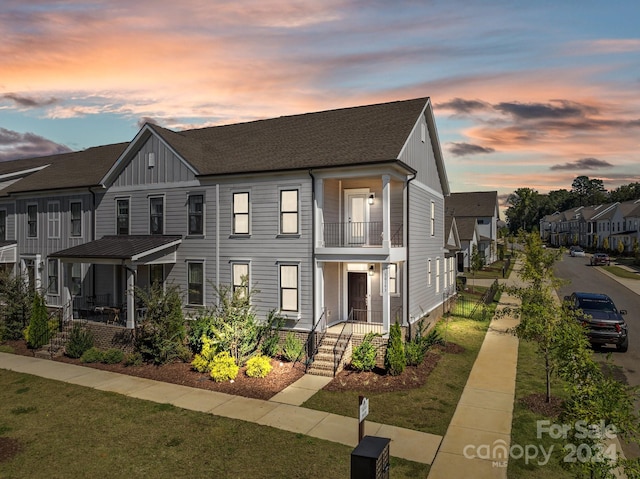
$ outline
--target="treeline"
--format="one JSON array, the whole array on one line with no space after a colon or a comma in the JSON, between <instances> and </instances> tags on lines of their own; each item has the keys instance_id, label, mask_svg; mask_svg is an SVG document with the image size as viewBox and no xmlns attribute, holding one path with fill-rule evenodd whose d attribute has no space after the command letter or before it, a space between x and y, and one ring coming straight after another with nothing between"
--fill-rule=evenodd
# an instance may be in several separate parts
<instances>
[{"instance_id":1,"label":"treeline","mask_svg":"<svg viewBox=\"0 0 640 479\"><path fill-rule=\"evenodd\" d=\"M547 194L541 194L530 188L519 188L507 197L507 208L505 214L510 232L515 233L521 229L528 231L538 227L540 219L546 215L582 206L586 206L640 199L640 183L632 183L620 186L613 190L607 191L604 186L603 181L599 179L591 179L586 176L579 176L573 180L571 190L562 189L551 191Z\"/></svg>"}]
</instances>

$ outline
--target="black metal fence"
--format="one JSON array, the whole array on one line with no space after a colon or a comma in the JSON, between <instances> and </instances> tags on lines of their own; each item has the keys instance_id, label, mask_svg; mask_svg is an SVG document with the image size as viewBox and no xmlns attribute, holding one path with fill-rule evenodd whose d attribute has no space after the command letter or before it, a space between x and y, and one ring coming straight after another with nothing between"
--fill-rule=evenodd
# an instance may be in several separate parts
<instances>
[{"instance_id":1,"label":"black metal fence","mask_svg":"<svg viewBox=\"0 0 640 479\"><path fill-rule=\"evenodd\" d=\"M450 311L452 315L478 320L482 320L486 319L487 310L486 306L493 301L498 290L498 282L496 279L489 288L485 291L481 297L463 293L458 294L453 301Z\"/></svg>"},{"instance_id":2,"label":"black metal fence","mask_svg":"<svg viewBox=\"0 0 640 479\"><path fill-rule=\"evenodd\" d=\"M381 246L383 235L383 223L379 221L375 222L349 222L323 223L324 233L324 243L326 247L346 247L369 246ZM392 224L390 237L391 247L401 247L403 242L402 228L402 224Z\"/></svg>"}]
</instances>

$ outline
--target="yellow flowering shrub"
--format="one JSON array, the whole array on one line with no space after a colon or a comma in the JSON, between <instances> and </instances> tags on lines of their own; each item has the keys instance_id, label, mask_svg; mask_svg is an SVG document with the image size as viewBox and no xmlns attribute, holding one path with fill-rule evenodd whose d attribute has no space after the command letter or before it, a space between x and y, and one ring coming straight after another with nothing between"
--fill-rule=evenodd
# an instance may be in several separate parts
<instances>
[{"instance_id":1,"label":"yellow flowering shrub","mask_svg":"<svg viewBox=\"0 0 640 479\"><path fill-rule=\"evenodd\" d=\"M262 355L257 355L250 358L247 363L246 375L250 377L256 377L263 378L267 376L272 369L271 360L269 357Z\"/></svg>"},{"instance_id":2,"label":"yellow flowering shrub","mask_svg":"<svg viewBox=\"0 0 640 479\"><path fill-rule=\"evenodd\" d=\"M211 376L214 381L219 382L234 380L237 376L239 369L230 353L226 351L216 354L210 364Z\"/></svg>"}]
</instances>

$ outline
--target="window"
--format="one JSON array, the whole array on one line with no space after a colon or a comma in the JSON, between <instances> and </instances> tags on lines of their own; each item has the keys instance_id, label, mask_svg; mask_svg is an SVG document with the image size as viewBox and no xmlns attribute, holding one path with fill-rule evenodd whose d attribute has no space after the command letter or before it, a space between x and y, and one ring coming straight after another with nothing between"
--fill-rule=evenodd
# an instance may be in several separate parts
<instances>
[{"instance_id":1,"label":"window","mask_svg":"<svg viewBox=\"0 0 640 479\"><path fill-rule=\"evenodd\" d=\"M200 262L190 262L188 265L188 304L193 305L204 305L204 264Z\"/></svg>"},{"instance_id":2,"label":"window","mask_svg":"<svg viewBox=\"0 0 640 479\"><path fill-rule=\"evenodd\" d=\"M189 235L201 235L204 233L203 222L203 195L197 194L199 195L190 195L188 199L188 223L189 221L188 232Z\"/></svg>"},{"instance_id":3,"label":"window","mask_svg":"<svg viewBox=\"0 0 640 479\"><path fill-rule=\"evenodd\" d=\"M435 204L432 200L431 203L430 223L431 230L430 228L431 237L435 235Z\"/></svg>"},{"instance_id":4,"label":"window","mask_svg":"<svg viewBox=\"0 0 640 479\"><path fill-rule=\"evenodd\" d=\"M60 238L60 206L59 202L49 202L47 205L48 238Z\"/></svg>"},{"instance_id":5,"label":"window","mask_svg":"<svg viewBox=\"0 0 640 479\"><path fill-rule=\"evenodd\" d=\"M426 125L423 123L421 123L421 142L424 143L426 142Z\"/></svg>"},{"instance_id":6,"label":"window","mask_svg":"<svg viewBox=\"0 0 640 479\"><path fill-rule=\"evenodd\" d=\"M393 263L389 265L388 269L389 281L389 294L398 294L397 273L397 264Z\"/></svg>"},{"instance_id":7,"label":"window","mask_svg":"<svg viewBox=\"0 0 640 479\"><path fill-rule=\"evenodd\" d=\"M37 237L37 205L32 204L27 206L27 237L32 238Z\"/></svg>"},{"instance_id":8,"label":"window","mask_svg":"<svg viewBox=\"0 0 640 479\"><path fill-rule=\"evenodd\" d=\"M116 208L117 210L117 235L129 235L129 199L118 199Z\"/></svg>"},{"instance_id":9,"label":"window","mask_svg":"<svg viewBox=\"0 0 640 479\"><path fill-rule=\"evenodd\" d=\"M82 293L82 276L81 278L82 270L82 263L73 263L71 270L71 294L75 296L80 296Z\"/></svg>"},{"instance_id":10,"label":"window","mask_svg":"<svg viewBox=\"0 0 640 479\"><path fill-rule=\"evenodd\" d=\"M47 290L48 294L57 295L59 294L58 285L58 259L48 259L48 285Z\"/></svg>"},{"instance_id":11,"label":"window","mask_svg":"<svg viewBox=\"0 0 640 479\"><path fill-rule=\"evenodd\" d=\"M430 286L431 286L432 281L431 268L431 260L429 259L427 263L427 285Z\"/></svg>"},{"instance_id":12,"label":"window","mask_svg":"<svg viewBox=\"0 0 640 479\"><path fill-rule=\"evenodd\" d=\"M0 241L6 241L6 210L0 210Z\"/></svg>"},{"instance_id":13,"label":"window","mask_svg":"<svg viewBox=\"0 0 640 479\"><path fill-rule=\"evenodd\" d=\"M163 234L163 209L164 197L152 197L149 199L150 209L150 234Z\"/></svg>"},{"instance_id":14,"label":"window","mask_svg":"<svg viewBox=\"0 0 640 479\"><path fill-rule=\"evenodd\" d=\"M249 195L248 191L243 193L233 193L233 234L249 234Z\"/></svg>"},{"instance_id":15,"label":"window","mask_svg":"<svg viewBox=\"0 0 640 479\"><path fill-rule=\"evenodd\" d=\"M439 293L440 289L440 260L438 257L436 260L436 275L435 279L436 293Z\"/></svg>"},{"instance_id":16,"label":"window","mask_svg":"<svg viewBox=\"0 0 640 479\"><path fill-rule=\"evenodd\" d=\"M149 267L149 280L150 286L153 286L154 284L163 285L164 279L164 265L160 264L150 264Z\"/></svg>"},{"instance_id":17,"label":"window","mask_svg":"<svg viewBox=\"0 0 640 479\"><path fill-rule=\"evenodd\" d=\"M70 214L71 228L70 235L73 237L78 237L82 236L82 202L70 202Z\"/></svg>"},{"instance_id":18,"label":"window","mask_svg":"<svg viewBox=\"0 0 640 479\"><path fill-rule=\"evenodd\" d=\"M279 273L280 275L280 310L283 311L298 312L298 265L287 265L281 264Z\"/></svg>"},{"instance_id":19,"label":"window","mask_svg":"<svg viewBox=\"0 0 640 479\"><path fill-rule=\"evenodd\" d=\"M249 280L249 267L248 263L232 263L232 274L233 292L240 291L239 295L245 298L248 292Z\"/></svg>"},{"instance_id":20,"label":"window","mask_svg":"<svg viewBox=\"0 0 640 479\"><path fill-rule=\"evenodd\" d=\"M298 190L280 190L280 234L298 234Z\"/></svg>"}]
</instances>

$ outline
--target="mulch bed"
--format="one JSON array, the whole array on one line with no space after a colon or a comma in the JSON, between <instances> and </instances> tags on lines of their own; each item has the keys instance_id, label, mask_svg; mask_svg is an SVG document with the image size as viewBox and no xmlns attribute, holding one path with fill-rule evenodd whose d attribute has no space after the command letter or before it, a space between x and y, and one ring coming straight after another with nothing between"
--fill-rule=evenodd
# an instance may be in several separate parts
<instances>
[{"instance_id":1,"label":"mulch bed","mask_svg":"<svg viewBox=\"0 0 640 479\"><path fill-rule=\"evenodd\" d=\"M551 402L546 402L546 393L534 393L520 399L520 401L525 407L534 412L550 418L557 418L562 411L563 401L557 397L551 396Z\"/></svg>"}]
</instances>

